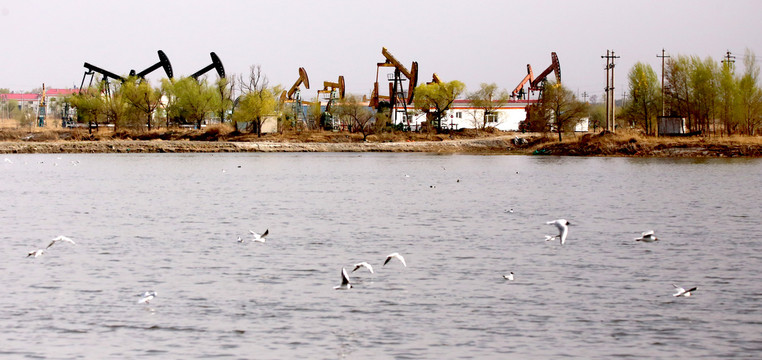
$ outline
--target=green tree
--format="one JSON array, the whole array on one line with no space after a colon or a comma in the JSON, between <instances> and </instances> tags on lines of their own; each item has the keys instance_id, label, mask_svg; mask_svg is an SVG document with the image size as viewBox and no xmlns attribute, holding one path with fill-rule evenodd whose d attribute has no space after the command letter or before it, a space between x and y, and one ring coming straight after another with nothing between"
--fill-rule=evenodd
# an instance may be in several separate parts
<instances>
[{"instance_id":1,"label":"green tree","mask_svg":"<svg viewBox=\"0 0 762 360\"><path fill-rule=\"evenodd\" d=\"M589 127L593 129L594 133L599 128L605 128L605 104L601 103L594 103L588 105L589 109L588 113L589 117Z\"/></svg>"},{"instance_id":2,"label":"green tree","mask_svg":"<svg viewBox=\"0 0 762 360\"><path fill-rule=\"evenodd\" d=\"M215 103L215 109L221 123L224 123L226 118L226 114L233 108L233 91L235 87L235 80L234 76L229 78L220 78L215 82L215 86L217 97Z\"/></svg>"},{"instance_id":3,"label":"green tree","mask_svg":"<svg viewBox=\"0 0 762 360\"><path fill-rule=\"evenodd\" d=\"M545 87L540 102L539 110L536 115L544 118L546 123L553 123L558 135L559 142L562 141L562 133L565 131L573 131L574 127L588 114L588 108L587 104L578 100L572 91L559 84L552 82L548 82Z\"/></svg>"},{"instance_id":4,"label":"green tree","mask_svg":"<svg viewBox=\"0 0 762 360\"><path fill-rule=\"evenodd\" d=\"M334 108L334 113L338 116L347 120L350 125L351 123L352 130L362 132L364 142L372 130L371 121L374 117L375 113L371 108L361 103L361 99L355 95L348 95L339 101L339 105Z\"/></svg>"},{"instance_id":5,"label":"green tree","mask_svg":"<svg viewBox=\"0 0 762 360\"><path fill-rule=\"evenodd\" d=\"M756 61L756 56L747 49L744 59L745 71L738 84L739 92L739 110L744 131L748 135L754 135L756 130L762 123L762 92L758 85L760 69Z\"/></svg>"},{"instance_id":6,"label":"green tree","mask_svg":"<svg viewBox=\"0 0 762 360\"><path fill-rule=\"evenodd\" d=\"M174 82L171 88L171 93L175 98L171 106L167 111L181 122L194 123L196 128L200 129L202 121L206 118L207 114L213 111L216 97L215 89L208 84L205 78L197 80L190 77L184 77Z\"/></svg>"},{"instance_id":7,"label":"green tree","mask_svg":"<svg viewBox=\"0 0 762 360\"><path fill-rule=\"evenodd\" d=\"M448 82L424 84L418 85L415 89L414 100L414 104L416 108L427 114L427 122L441 131L441 120L447 110L449 109L456 98L465 91L465 84L456 80Z\"/></svg>"},{"instance_id":8,"label":"green tree","mask_svg":"<svg viewBox=\"0 0 762 360\"><path fill-rule=\"evenodd\" d=\"M79 92L70 95L69 101L72 107L76 109L79 122L87 123L90 132L93 124L97 127L98 123L104 119L106 114L105 107L105 103L103 99L104 95L102 95L100 89L96 87L81 88Z\"/></svg>"},{"instance_id":9,"label":"green tree","mask_svg":"<svg viewBox=\"0 0 762 360\"><path fill-rule=\"evenodd\" d=\"M106 120L114 125L115 132L119 128L125 126L130 126L129 120L130 120L129 113L131 109L129 107L126 99L123 93L123 86L119 84L114 84L110 94L102 97L102 98ZM106 84L104 85L108 86L110 85Z\"/></svg>"},{"instance_id":10,"label":"green tree","mask_svg":"<svg viewBox=\"0 0 762 360\"><path fill-rule=\"evenodd\" d=\"M486 83L480 83L480 89L472 93L469 93L467 97L471 102L473 108L472 115L474 122L475 129L485 129L489 122L490 117L497 116L497 110L505 105L510 99L510 94L505 90L500 90L495 83L488 84Z\"/></svg>"},{"instance_id":11,"label":"green tree","mask_svg":"<svg viewBox=\"0 0 762 360\"><path fill-rule=\"evenodd\" d=\"M320 122L324 112L319 100L320 99L316 99L311 103L310 103L308 107L308 111L306 115L309 118L308 123L315 125L310 128L319 128Z\"/></svg>"},{"instance_id":12,"label":"green tree","mask_svg":"<svg viewBox=\"0 0 762 360\"><path fill-rule=\"evenodd\" d=\"M154 88L146 81L142 81L139 78L131 77L122 85L122 92L128 104L134 111L135 115L142 118L150 132L152 128L153 116L156 110L160 105L163 94L161 88ZM143 122L138 120L138 123Z\"/></svg>"},{"instance_id":13,"label":"green tree","mask_svg":"<svg viewBox=\"0 0 762 360\"><path fill-rule=\"evenodd\" d=\"M628 73L629 89L632 101L629 102L625 111L637 125L641 126L647 134L651 134L655 128L654 124L658 110L660 99L660 94L659 81L655 72L651 66L638 61Z\"/></svg>"},{"instance_id":14,"label":"green tree","mask_svg":"<svg viewBox=\"0 0 762 360\"><path fill-rule=\"evenodd\" d=\"M233 114L233 122L250 122L253 131L256 131L258 138L262 133L262 127L263 123L268 116L275 116L278 108L278 99L277 94L282 90L278 87L274 88L264 87L246 93L241 96L238 101L238 106Z\"/></svg>"},{"instance_id":15,"label":"green tree","mask_svg":"<svg viewBox=\"0 0 762 360\"><path fill-rule=\"evenodd\" d=\"M726 135L730 135L737 130L738 125L737 106L739 95L738 87L739 83L736 78L733 64L729 62L725 62L722 67L719 77L719 94L720 118L722 125L721 135L724 130Z\"/></svg>"},{"instance_id":16,"label":"green tree","mask_svg":"<svg viewBox=\"0 0 762 360\"><path fill-rule=\"evenodd\" d=\"M719 91L718 80L719 68L716 62L710 58L703 60L694 56L691 60L692 69L690 77L690 84L693 91L692 97L691 108L697 121L697 130L701 130L708 135L716 111L717 101Z\"/></svg>"},{"instance_id":17,"label":"green tree","mask_svg":"<svg viewBox=\"0 0 762 360\"><path fill-rule=\"evenodd\" d=\"M690 128L691 121L691 113L690 109L691 93L689 78L690 64L689 58L681 55L674 58L671 58L667 61L665 71L665 84L664 89L665 103L665 107L670 110L667 112L672 116L679 116L686 117Z\"/></svg>"}]
</instances>

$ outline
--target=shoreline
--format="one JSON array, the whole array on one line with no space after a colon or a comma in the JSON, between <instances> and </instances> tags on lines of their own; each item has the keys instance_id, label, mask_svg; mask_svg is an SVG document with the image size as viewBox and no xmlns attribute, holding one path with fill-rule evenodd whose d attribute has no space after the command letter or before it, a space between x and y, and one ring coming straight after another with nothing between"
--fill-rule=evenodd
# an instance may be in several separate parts
<instances>
[{"instance_id":1,"label":"shoreline","mask_svg":"<svg viewBox=\"0 0 762 360\"><path fill-rule=\"evenodd\" d=\"M456 154L513 155L615 156L630 157L742 157L757 158L762 157L762 145L728 141L706 141L700 138L688 139L670 139L651 142L612 136L588 134L572 141L531 143L524 146L516 146L512 143L513 135L482 138L433 141L377 142L310 142L288 141L218 141L184 140L108 140L0 141L0 154L85 153L213 153L236 152L408 152Z\"/></svg>"},{"instance_id":2,"label":"shoreline","mask_svg":"<svg viewBox=\"0 0 762 360\"><path fill-rule=\"evenodd\" d=\"M233 152L416 152L439 153L492 153L496 154L523 153L509 150L510 139L494 138L485 139L399 142L284 142L266 141L206 141L184 140L109 140L85 141L0 141L0 153L7 154L58 153L210 153Z\"/></svg>"}]
</instances>

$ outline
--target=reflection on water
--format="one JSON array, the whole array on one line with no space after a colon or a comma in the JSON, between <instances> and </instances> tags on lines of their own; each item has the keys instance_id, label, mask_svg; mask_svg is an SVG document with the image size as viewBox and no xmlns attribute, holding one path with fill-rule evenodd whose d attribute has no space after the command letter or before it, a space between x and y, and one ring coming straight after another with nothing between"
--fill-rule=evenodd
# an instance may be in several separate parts
<instances>
[{"instance_id":1,"label":"reflection on water","mask_svg":"<svg viewBox=\"0 0 762 360\"><path fill-rule=\"evenodd\" d=\"M706 357L752 356L760 351L760 285L759 197L761 161L744 159L653 159L387 154L266 154L72 155L10 155L0 167L0 215L2 219L0 277L6 294L0 302L0 323L4 329L0 353L11 357L88 358L405 358L626 358ZM353 290L333 291L340 281L340 269L367 260L377 272L352 272ZM572 222L566 246L543 240L557 230L544 222L562 217ZM38 259L24 256L61 233L72 237L78 245L58 244ZM237 243L235 238L270 229L266 243ZM673 284L700 288L692 298L673 298ZM632 240L652 228L661 240L647 245ZM138 295L152 289L159 294L148 306L137 305ZM382 267L385 256L393 252L404 254L408 267L394 261ZM516 275L511 283L501 277L510 270Z\"/></svg>"}]
</instances>

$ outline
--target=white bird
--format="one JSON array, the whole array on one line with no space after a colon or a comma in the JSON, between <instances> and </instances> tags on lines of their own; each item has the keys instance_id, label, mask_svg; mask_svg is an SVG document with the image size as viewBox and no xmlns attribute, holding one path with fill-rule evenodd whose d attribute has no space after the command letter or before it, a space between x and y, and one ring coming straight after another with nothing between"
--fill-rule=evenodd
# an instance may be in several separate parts
<instances>
[{"instance_id":1,"label":"white bird","mask_svg":"<svg viewBox=\"0 0 762 360\"><path fill-rule=\"evenodd\" d=\"M8 163L12 164L13 162L12 160L8 158L4 158L4 160L7 164Z\"/></svg>"},{"instance_id":2,"label":"white bird","mask_svg":"<svg viewBox=\"0 0 762 360\"><path fill-rule=\"evenodd\" d=\"M563 219L557 219L559 220L549 221L545 223L548 225L555 225L559 230L559 234L554 236L545 236L546 240L547 241L551 240L555 238L559 238L562 245L564 244L568 234L568 225L571 225L567 220Z\"/></svg>"},{"instance_id":3,"label":"white bird","mask_svg":"<svg viewBox=\"0 0 762 360\"><path fill-rule=\"evenodd\" d=\"M27 257L38 257L44 254L45 250L43 249L38 249L28 253Z\"/></svg>"},{"instance_id":4,"label":"white bird","mask_svg":"<svg viewBox=\"0 0 762 360\"><path fill-rule=\"evenodd\" d=\"M512 272L508 273L510 274L504 275L503 276L506 280L513 281L514 279L514 273Z\"/></svg>"},{"instance_id":5,"label":"white bird","mask_svg":"<svg viewBox=\"0 0 762 360\"><path fill-rule=\"evenodd\" d=\"M334 289L339 290L347 290L353 287L350 283L349 278L349 277L345 269L346 268L342 268L341 274L342 278L342 281L340 285L334 287Z\"/></svg>"},{"instance_id":6,"label":"white bird","mask_svg":"<svg viewBox=\"0 0 762 360\"><path fill-rule=\"evenodd\" d=\"M690 289L686 290L684 288L680 287L675 284L671 284L676 288L676 293L672 295L675 297L683 296L684 297L688 297L692 295L692 292L697 291L697 287L694 287Z\"/></svg>"},{"instance_id":7,"label":"white bird","mask_svg":"<svg viewBox=\"0 0 762 360\"><path fill-rule=\"evenodd\" d=\"M239 236L237 238L237 242L242 243L243 243L246 241Z\"/></svg>"},{"instance_id":8,"label":"white bird","mask_svg":"<svg viewBox=\"0 0 762 360\"><path fill-rule=\"evenodd\" d=\"M384 266L393 258L394 258L398 259L406 268L406 263L404 258L400 254L395 252L395 253L390 254L387 256L383 265Z\"/></svg>"},{"instance_id":9,"label":"white bird","mask_svg":"<svg viewBox=\"0 0 762 360\"><path fill-rule=\"evenodd\" d=\"M139 294L140 298L137 303L142 303L149 304L150 300L154 299L157 295L158 294L154 291L147 291L142 294Z\"/></svg>"},{"instance_id":10,"label":"white bird","mask_svg":"<svg viewBox=\"0 0 762 360\"><path fill-rule=\"evenodd\" d=\"M269 229L266 229L266 230L264 233L260 234L257 233L252 230L250 230L251 235L252 233L253 239L251 240L258 242L265 242L265 238L269 233Z\"/></svg>"},{"instance_id":11,"label":"white bird","mask_svg":"<svg viewBox=\"0 0 762 360\"><path fill-rule=\"evenodd\" d=\"M369 263L365 262L359 262L361 263L354 264L354 269L351 271L353 272L363 267L367 268L369 271L369 272L373 274L374 272L373 268Z\"/></svg>"},{"instance_id":12,"label":"white bird","mask_svg":"<svg viewBox=\"0 0 762 360\"><path fill-rule=\"evenodd\" d=\"M75 245L77 244L71 239L65 236L61 235L53 239L52 239L52 240L47 247L48 248L61 241L68 242Z\"/></svg>"},{"instance_id":13,"label":"white bird","mask_svg":"<svg viewBox=\"0 0 762 360\"><path fill-rule=\"evenodd\" d=\"M649 230L651 231L643 232L641 237L640 238L636 238L633 240L638 241L646 242L648 243L653 242L658 240L658 239L655 235L653 230Z\"/></svg>"}]
</instances>

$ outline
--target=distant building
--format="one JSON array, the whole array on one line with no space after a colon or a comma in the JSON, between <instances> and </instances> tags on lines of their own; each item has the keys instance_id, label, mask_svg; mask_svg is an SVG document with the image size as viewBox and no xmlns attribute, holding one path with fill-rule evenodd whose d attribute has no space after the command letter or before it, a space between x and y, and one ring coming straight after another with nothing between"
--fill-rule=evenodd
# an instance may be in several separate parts
<instances>
[{"instance_id":1,"label":"distant building","mask_svg":"<svg viewBox=\"0 0 762 360\"><path fill-rule=\"evenodd\" d=\"M474 106L470 100L460 99L454 101L449 110L447 110L442 120L442 128L453 129L451 130L480 128L484 125L484 109ZM520 122L526 120L526 107L538 100L509 100L502 105L496 108L492 113L487 115L486 127L490 127L505 131L518 131ZM410 126L411 130L416 130L420 128L422 123L426 121L426 114L416 114L409 117L409 123L405 120L403 107L398 105L396 109L397 116L394 119L395 124L403 124L403 126ZM407 108L409 113L414 113L412 106Z\"/></svg>"},{"instance_id":2,"label":"distant building","mask_svg":"<svg viewBox=\"0 0 762 360\"><path fill-rule=\"evenodd\" d=\"M574 131L577 132L588 132L589 130L589 117L583 117L585 118L581 118L579 122L575 125L575 127Z\"/></svg>"},{"instance_id":3,"label":"distant building","mask_svg":"<svg viewBox=\"0 0 762 360\"><path fill-rule=\"evenodd\" d=\"M40 93L10 93L6 94L0 94L0 101L4 104L11 100L18 101L18 110L27 109L32 110L37 114L42 96ZM46 114L53 115L57 115L58 109L56 108L56 104L61 104L64 97L76 93L78 89L46 89Z\"/></svg>"},{"instance_id":4,"label":"distant building","mask_svg":"<svg viewBox=\"0 0 762 360\"><path fill-rule=\"evenodd\" d=\"M686 134L685 118L680 117L668 116L658 116L658 128L659 136L663 136L678 135Z\"/></svg>"}]
</instances>

